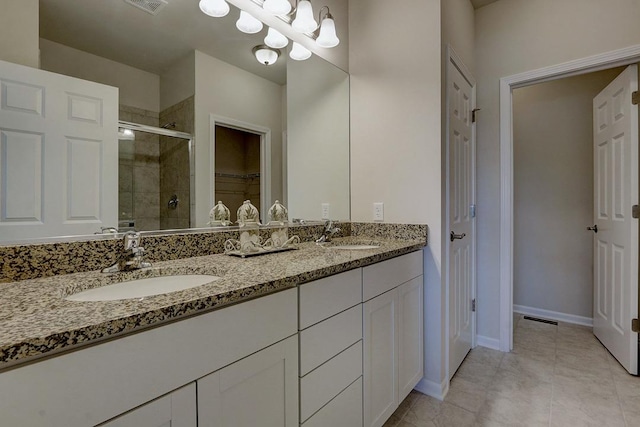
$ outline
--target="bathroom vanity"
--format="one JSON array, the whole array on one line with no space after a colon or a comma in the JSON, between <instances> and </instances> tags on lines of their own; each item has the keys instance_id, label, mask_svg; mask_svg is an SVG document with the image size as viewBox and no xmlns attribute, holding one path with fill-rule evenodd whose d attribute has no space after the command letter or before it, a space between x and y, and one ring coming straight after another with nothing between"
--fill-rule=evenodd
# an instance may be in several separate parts
<instances>
[{"instance_id":1,"label":"bathroom vanity","mask_svg":"<svg viewBox=\"0 0 640 427\"><path fill-rule=\"evenodd\" d=\"M1 284L8 306L0 310L1 350L0 415L3 425L128 426L347 426L381 426L423 376L423 240L375 238L378 248L344 250L303 242L299 250L243 260L220 254L155 263L148 271L123 273L125 279L158 274L214 274L221 279L195 288L136 300L84 302L68 301L62 297L90 286L99 286L103 276L95 271ZM360 243L363 238L345 237L334 240L341 246ZM12 308L15 316L5 319Z\"/></svg>"}]
</instances>

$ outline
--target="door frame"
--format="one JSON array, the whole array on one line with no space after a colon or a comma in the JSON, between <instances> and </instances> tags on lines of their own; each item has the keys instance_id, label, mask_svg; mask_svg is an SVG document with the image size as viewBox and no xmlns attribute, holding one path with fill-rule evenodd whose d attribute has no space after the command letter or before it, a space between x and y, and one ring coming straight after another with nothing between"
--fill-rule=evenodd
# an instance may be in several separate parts
<instances>
[{"instance_id":1,"label":"door frame","mask_svg":"<svg viewBox=\"0 0 640 427\"><path fill-rule=\"evenodd\" d=\"M262 223L266 223L267 212L272 203L271 196L271 129L261 126L221 116L210 114L210 175L209 179L210 183L210 199L209 206L212 207L218 202L215 199L215 126L220 126L255 134L260 135L260 185L261 219Z\"/></svg>"},{"instance_id":2,"label":"door frame","mask_svg":"<svg viewBox=\"0 0 640 427\"><path fill-rule=\"evenodd\" d=\"M446 46L447 63L445 69L445 123L444 127L445 131L445 180L444 223L443 238L447 238L451 228L450 219L450 169L449 108L450 96L448 76L450 67L455 67L471 86L471 107L476 109L476 80L450 44ZM449 256L450 242L446 239L443 253L445 285L446 329L445 327L446 345L445 357L447 381L450 375L449 356L450 300L450 279L449 270L451 261ZM472 225L472 235L473 239L471 269L471 294L473 300L477 298L477 283L476 254L477 222L474 217ZM471 157L473 182L471 187L473 204L477 204L476 195L476 125L472 122L472 153ZM471 313L471 349L477 346L477 311Z\"/></svg>"},{"instance_id":3,"label":"door frame","mask_svg":"<svg viewBox=\"0 0 640 427\"><path fill-rule=\"evenodd\" d=\"M514 89L554 80L593 72L640 62L640 44L555 65L500 78L500 119L500 268L500 337L499 342L500 350L507 352L513 348L513 247L514 243L513 220L513 113L512 94Z\"/></svg>"}]
</instances>

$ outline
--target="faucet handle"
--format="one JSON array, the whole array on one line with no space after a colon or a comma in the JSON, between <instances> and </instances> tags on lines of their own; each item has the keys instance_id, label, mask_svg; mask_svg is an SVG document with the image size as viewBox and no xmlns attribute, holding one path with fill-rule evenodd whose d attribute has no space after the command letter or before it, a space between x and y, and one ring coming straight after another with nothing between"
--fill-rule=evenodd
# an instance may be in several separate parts
<instances>
[{"instance_id":1,"label":"faucet handle","mask_svg":"<svg viewBox=\"0 0 640 427\"><path fill-rule=\"evenodd\" d=\"M140 243L140 235L138 232L132 231L128 231L124 236L123 240L124 244L124 247L125 251L131 249L135 249L139 247Z\"/></svg>"}]
</instances>

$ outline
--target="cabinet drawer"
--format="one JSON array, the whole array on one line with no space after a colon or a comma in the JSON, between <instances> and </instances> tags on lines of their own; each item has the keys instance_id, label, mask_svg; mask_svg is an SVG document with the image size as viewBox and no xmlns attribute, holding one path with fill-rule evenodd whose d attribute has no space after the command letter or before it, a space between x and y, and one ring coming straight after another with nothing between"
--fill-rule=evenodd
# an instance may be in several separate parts
<instances>
[{"instance_id":1,"label":"cabinet drawer","mask_svg":"<svg viewBox=\"0 0 640 427\"><path fill-rule=\"evenodd\" d=\"M363 301L366 301L416 277L423 274L423 250L415 252L372 265L363 268Z\"/></svg>"},{"instance_id":2,"label":"cabinet drawer","mask_svg":"<svg viewBox=\"0 0 640 427\"><path fill-rule=\"evenodd\" d=\"M303 376L334 356L358 341L362 339L362 306L359 302L356 306L336 315L300 332L300 376Z\"/></svg>"},{"instance_id":3,"label":"cabinet drawer","mask_svg":"<svg viewBox=\"0 0 640 427\"><path fill-rule=\"evenodd\" d=\"M362 378L360 377L325 406L305 422L301 427L362 427L363 423L362 410Z\"/></svg>"},{"instance_id":4,"label":"cabinet drawer","mask_svg":"<svg viewBox=\"0 0 640 427\"><path fill-rule=\"evenodd\" d=\"M299 329L304 329L327 318L343 311L361 302L362 300L361 286L362 282L362 269L357 269L314 281L300 286L300 320Z\"/></svg>"},{"instance_id":5,"label":"cabinet drawer","mask_svg":"<svg viewBox=\"0 0 640 427\"><path fill-rule=\"evenodd\" d=\"M300 418L303 423L306 420L359 377L362 375L362 342L360 341L355 344L343 352L300 379Z\"/></svg>"}]
</instances>

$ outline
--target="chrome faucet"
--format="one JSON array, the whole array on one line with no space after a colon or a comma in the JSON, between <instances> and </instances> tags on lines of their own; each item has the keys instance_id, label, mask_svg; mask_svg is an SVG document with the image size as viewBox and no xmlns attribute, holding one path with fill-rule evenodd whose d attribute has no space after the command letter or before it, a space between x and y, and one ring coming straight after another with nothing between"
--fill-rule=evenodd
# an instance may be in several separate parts
<instances>
[{"instance_id":1,"label":"chrome faucet","mask_svg":"<svg viewBox=\"0 0 640 427\"><path fill-rule=\"evenodd\" d=\"M332 221L330 220L329 220L325 222L325 228L323 234L316 241L316 243L330 242L333 235L341 231L341 229L337 227L334 226Z\"/></svg>"},{"instance_id":2,"label":"chrome faucet","mask_svg":"<svg viewBox=\"0 0 640 427\"><path fill-rule=\"evenodd\" d=\"M118 232L118 230L114 227L102 227L101 226L100 231L95 232L94 234L117 234Z\"/></svg>"},{"instance_id":3,"label":"chrome faucet","mask_svg":"<svg viewBox=\"0 0 640 427\"><path fill-rule=\"evenodd\" d=\"M102 270L103 273L111 273L151 267L151 263L143 261L145 250L140 244L141 237L139 233L134 231L128 231L123 237L124 251L120 254L119 254L117 262L113 265Z\"/></svg>"}]
</instances>

